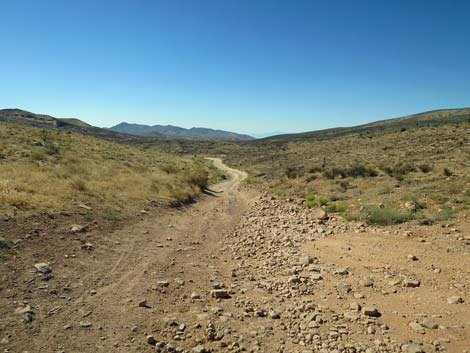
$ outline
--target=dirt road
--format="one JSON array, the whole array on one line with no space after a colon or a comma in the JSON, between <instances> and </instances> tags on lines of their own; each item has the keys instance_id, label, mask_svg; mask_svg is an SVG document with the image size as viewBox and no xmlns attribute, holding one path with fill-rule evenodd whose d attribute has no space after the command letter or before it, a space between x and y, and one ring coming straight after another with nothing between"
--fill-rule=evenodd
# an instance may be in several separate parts
<instances>
[{"instance_id":1,"label":"dirt road","mask_svg":"<svg viewBox=\"0 0 470 353\"><path fill-rule=\"evenodd\" d=\"M4 273L0 306L0 334L1 346L9 352L120 352L149 351L146 336L155 331L157 322L167 315L179 315L191 310L187 302L193 292L206 293L212 279L217 277L217 273L224 270L224 264L217 264L218 250L221 235L229 231L239 222L248 197L246 193L237 191L238 185L246 174L227 167L218 159L213 159L215 164L231 176L227 181L212 187L218 192L211 196L206 195L197 204L181 210L162 210L159 215L146 216L139 222L97 239L87 234L80 235L82 245L93 241L88 251L75 242L71 245L66 253L56 253L46 250L27 255L26 251L15 260ZM40 281L34 267L34 263L50 263L53 277L48 281ZM32 322L24 324L21 314L14 314L16 308L26 308L31 306ZM24 268L17 268L20 264L24 264Z\"/></svg>"},{"instance_id":2,"label":"dirt road","mask_svg":"<svg viewBox=\"0 0 470 353\"><path fill-rule=\"evenodd\" d=\"M160 210L155 214L143 214L141 220L114 232L95 234L65 234L54 240L39 236L32 241L34 246L24 247L5 263L0 286L0 347L6 352L54 352L77 353L106 352L263 352L324 353L467 352L470 345L470 287L468 222L463 221L450 227L392 227L385 229L350 223L319 210L306 209L298 200L283 200L240 190L239 185L247 174L227 167L218 159L211 159L232 178L216 186L196 204L180 210ZM40 274L33 266L42 262L49 264L52 272Z\"/></svg>"}]
</instances>

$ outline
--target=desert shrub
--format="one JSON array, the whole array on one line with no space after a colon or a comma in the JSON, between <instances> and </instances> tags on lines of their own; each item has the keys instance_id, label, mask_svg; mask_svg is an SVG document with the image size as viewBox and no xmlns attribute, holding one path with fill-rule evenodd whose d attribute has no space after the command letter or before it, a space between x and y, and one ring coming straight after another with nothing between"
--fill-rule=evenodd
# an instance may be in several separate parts
<instances>
[{"instance_id":1,"label":"desert shrub","mask_svg":"<svg viewBox=\"0 0 470 353\"><path fill-rule=\"evenodd\" d=\"M315 195L313 193L309 192L307 192L305 196L305 200L308 201L316 200L315 199Z\"/></svg>"},{"instance_id":2,"label":"desert shrub","mask_svg":"<svg viewBox=\"0 0 470 353\"><path fill-rule=\"evenodd\" d=\"M319 204L318 200L315 199L315 195L313 193L309 192L307 192L305 196L305 198L304 205L307 207L312 208L310 207L315 207L319 206Z\"/></svg>"},{"instance_id":3,"label":"desert shrub","mask_svg":"<svg viewBox=\"0 0 470 353\"><path fill-rule=\"evenodd\" d=\"M314 174L313 175L309 175L305 180L307 181L305 182L311 182L317 179L318 177L318 175Z\"/></svg>"},{"instance_id":4,"label":"desert shrub","mask_svg":"<svg viewBox=\"0 0 470 353\"><path fill-rule=\"evenodd\" d=\"M273 188L269 190L272 192L270 193L274 193L273 194L278 196L283 197L287 196L288 193L286 189L278 188Z\"/></svg>"},{"instance_id":5,"label":"desert shrub","mask_svg":"<svg viewBox=\"0 0 470 353\"><path fill-rule=\"evenodd\" d=\"M314 207L320 206L319 205L319 204L317 200L313 199L314 200L305 200L304 205L305 203L305 206L309 208Z\"/></svg>"},{"instance_id":6,"label":"desert shrub","mask_svg":"<svg viewBox=\"0 0 470 353\"><path fill-rule=\"evenodd\" d=\"M0 257L1 257L8 251L10 247L6 240L0 237Z\"/></svg>"},{"instance_id":7,"label":"desert shrub","mask_svg":"<svg viewBox=\"0 0 470 353\"><path fill-rule=\"evenodd\" d=\"M0 205L12 206L18 209L23 210L29 210L32 206L30 197L26 193L15 190L6 190L1 192L0 193Z\"/></svg>"},{"instance_id":8,"label":"desert shrub","mask_svg":"<svg viewBox=\"0 0 470 353\"><path fill-rule=\"evenodd\" d=\"M445 169L444 167L443 174L444 176L449 177L454 175L454 174L450 169L446 167Z\"/></svg>"},{"instance_id":9,"label":"desert shrub","mask_svg":"<svg viewBox=\"0 0 470 353\"><path fill-rule=\"evenodd\" d=\"M70 183L70 186L75 190L81 192L85 192L88 190L87 183L84 179L80 178L75 178L77 179L73 179Z\"/></svg>"},{"instance_id":10,"label":"desert shrub","mask_svg":"<svg viewBox=\"0 0 470 353\"><path fill-rule=\"evenodd\" d=\"M6 250L10 248L10 247L5 239L0 237L0 250Z\"/></svg>"},{"instance_id":11,"label":"desert shrub","mask_svg":"<svg viewBox=\"0 0 470 353\"><path fill-rule=\"evenodd\" d=\"M416 170L416 168L414 164L408 162L406 163L401 162L391 166L386 165L382 165L381 164L380 169L390 176L395 178L400 181L403 180L405 175L411 172L417 171Z\"/></svg>"},{"instance_id":12,"label":"desert shrub","mask_svg":"<svg viewBox=\"0 0 470 353\"><path fill-rule=\"evenodd\" d=\"M313 166L315 167L311 167L308 171L310 173L319 173L323 171L323 167L317 166Z\"/></svg>"},{"instance_id":13,"label":"desert shrub","mask_svg":"<svg viewBox=\"0 0 470 353\"><path fill-rule=\"evenodd\" d=\"M373 205L367 205L358 213L354 214L350 214L346 217L349 219L361 220L366 222L371 225L380 225L384 226L402 223L409 221L413 219L413 214L409 212L404 212L390 206L380 207Z\"/></svg>"},{"instance_id":14,"label":"desert shrub","mask_svg":"<svg viewBox=\"0 0 470 353\"><path fill-rule=\"evenodd\" d=\"M377 195L381 195L390 194L392 191L392 189L390 185L382 185L377 191Z\"/></svg>"},{"instance_id":15,"label":"desert shrub","mask_svg":"<svg viewBox=\"0 0 470 353\"><path fill-rule=\"evenodd\" d=\"M48 140L45 144L44 149L45 153L48 155L54 156L55 155L59 155L61 154L61 150L59 146L49 141Z\"/></svg>"},{"instance_id":16,"label":"desert shrub","mask_svg":"<svg viewBox=\"0 0 470 353\"><path fill-rule=\"evenodd\" d=\"M122 220L125 218L121 211L114 209L109 209L109 208L104 210L103 215L104 218L110 221L117 221Z\"/></svg>"},{"instance_id":17,"label":"desert shrub","mask_svg":"<svg viewBox=\"0 0 470 353\"><path fill-rule=\"evenodd\" d=\"M47 156L44 152L40 151L33 151L30 156L31 160L36 161L45 161L47 160Z\"/></svg>"},{"instance_id":18,"label":"desert shrub","mask_svg":"<svg viewBox=\"0 0 470 353\"><path fill-rule=\"evenodd\" d=\"M161 169L162 170L168 174L176 174L180 171L179 170L174 164L166 164L160 167Z\"/></svg>"},{"instance_id":19,"label":"desert shrub","mask_svg":"<svg viewBox=\"0 0 470 353\"><path fill-rule=\"evenodd\" d=\"M178 188L172 188L170 192L170 194L172 198L170 201L170 206L173 207L179 207L188 204L192 203L195 201L193 196L186 192Z\"/></svg>"},{"instance_id":20,"label":"desert shrub","mask_svg":"<svg viewBox=\"0 0 470 353\"><path fill-rule=\"evenodd\" d=\"M289 179L295 179L303 175L304 173L302 168L298 167L287 167L285 174Z\"/></svg>"},{"instance_id":21,"label":"desert shrub","mask_svg":"<svg viewBox=\"0 0 470 353\"><path fill-rule=\"evenodd\" d=\"M346 191L349 189L353 189L357 187L351 184L350 183L350 182L346 180L347 181L341 181L339 184L341 191L345 192Z\"/></svg>"},{"instance_id":22,"label":"desert shrub","mask_svg":"<svg viewBox=\"0 0 470 353\"><path fill-rule=\"evenodd\" d=\"M334 213L342 213L346 211L347 207L345 204L339 203L334 203L329 205L325 208L327 212Z\"/></svg>"},{"instance_id":23,"label":"desert shrub","mask_svg":"<svg viewBox=\"0 0 470 353\"><path fill-rule=\"evenodd\" d=\"M455 215L455 211L453 208L449 207L444 207L444 208L435 213L426 215L421 215L421 217L419 217L418 221L420 225L432 225L439 222L448 220L454 217Z\"/></svg>"},{"instance_id":24,"label":"desert shrub","mask_svg":"<svg viewBox=\"0 0 470 353\"><path fill-rule=\"evenodd\" d=\"M197 187L201 190L203 190L207 188L209 181L209 173L205 170L201 168L200 168L187 172L187 174L183 177L183 181L189 184Z\"/></svg>"},{"instance_id":25,"label":"desert shrub","mask_svg":"<svg viewBox=\"0 0 470 353\"><path fill-rule=\"evenodd\" d=\"M418 165L418 168L424 173L430 173L428 172L432 171L432 166L431 166L428 164L425 163L423 164Z\"/></svg>"},{"instance_id":26,"label":"desert shrub","mask_svg":"<svg viewBox=\"0 0 470 353\"><path fill-rule=\"evenodd\" d=\"M330 199L326 197L321 197L318 199L318 203L322 206L326 206L330 201Z\"/></svg>"},{"instance_id":27,"label":"desert shrub","mask_svg":"<svg viewBox=\"0 0 470 353\"><path fill-rule=\"evenodd\" d=\"M378 175L378 173L376 169L369 166L364 165L360 164L356 164L352 166L351 166L348 171L348 176L355 177L353 178L362 177L374 177Z\"/></svg>"},{"instance_id":28,"label":"desert shrub","mask_svg":"<svg viewBox=\"0 0 470 353\"><path fill-rule=\"evenodd\" d=\"M376 169L372 167L357 163L349 167L343 168L334 167L324 170L323 175L326 178L330 179L334 179L337 177L345 178L348 177L358 178L359 177L374 177L378 175L378 173Z\"/></svg>"},{"instance_id":29,"label":"desert shrub","mask_svg":"<svg viewBox=\"0 0 470 353\"><path fill-rule=\"evenodd\" d=\"M334 202L337 201L341 201L346 199L347 198L343 195L335 195L337 194L329 196L329 199Z\"/></svg>"}]
</instances>

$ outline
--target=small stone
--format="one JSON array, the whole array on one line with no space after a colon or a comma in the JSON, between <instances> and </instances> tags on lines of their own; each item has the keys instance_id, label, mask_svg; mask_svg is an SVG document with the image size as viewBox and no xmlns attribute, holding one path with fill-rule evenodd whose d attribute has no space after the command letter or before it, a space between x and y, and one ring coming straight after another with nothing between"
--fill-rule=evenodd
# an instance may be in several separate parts
<instances>
[{"instance_id":1,"label":"small stone","mask_svg":"<svg viewBox=\"0 0 470 353\"><path fill-rule=\"evenodd\" d=\"M78 225L77 226L76 224L71 226L70 231L72 233L82 233L86 232L87 228L86 226Z\"/></svg>"},{"instance_id":2,"label":"small stone","mask_svg":"<svg viewBox=\"0 0 470 353\"><path fill-rule=\"evenodd\" d=\"M349 272L347 268L339 268L341 269L337 269L334 273L338 275L347 275Z\"/></svg>"},{"instance_id":3,"label":"small stone","mask_svg":"<svg viewBox=\"0 0 470 353\"><path fill-rule=\"evenodd\" d=\"M43 274L48 274L52 272L52 269L49 264L45 263L38 263L34 265L34 266L38 272L42 273Z\"/></svg>"},{"instance_id":4,"label":"small stone","mask_svg":"<svg viewBox=\"0 0 470 353\"><path fill-rule=\"evenodd\" d=\"M375 328L371 326L370 325L367 329L367 333L370 334L375 334L376 332Z\"/></svg>"},{"instance_id":5,"label":"small stone","mask_svg":"<svg viewBox=\"0 0 470 353\"><path fill-rule=\"evenodd\" d=\"M299 260L299 264L302 265L307 265L312 264L314 260L311 256L307 255L300 257Z\"/></svg>"},{"instance_id":6,"label":"small stone","mask_svg":"<svg viewBox=\"0 0 470 353\"><path fill-rule=\"evenodd\" d=\"M148 335L146 339L147 343L150 345L155 346L157 344L157 340L155 339L153 335Z\"/></svg>"},{"instance_id":7,"label":"small stone","mask_svg":"<svg viewBox=\"0 0 470 353\"><path fill-rule=\"evenodd\" d=\"M409 254L408 256L407 254L407 258L412 261L416 261L419 259L414 255Z\"/></svg>"},{"instance_id":8,"label":"small stone","mask_svg":"<svg viewBox=\"0 0 470 353\"><path fill-rule=\"evenodd\" d=\"M342 282L338 282L340 283L337 283L336 288L338 291L343 292L349 293L352 289L352 286L350 284Z\"/></svg>"},{"instance_id":9,"label":"small stone","mask_svg":"<svg viewBox=\"0 0 470 353\"><path fill-rule=\"evenodd\" d=\"M418 323L413 321L409 323L409 327L414 331L421 334L424 334L425 332L424 328Z\"/></svg>"},{"instance_id":10,"label":"small stone","mask_svg":"<svg viewBox=\"0 0 470 353\"><path fill-rule=\"evenodd\" d=\"M405 278L403 281L403 285L406 287L415 288L420 286L420 281L418 280L409 278Z\"/></svg>"},{"instance_id":11,"label":"small stone","mask_svg":"<svg viewBox=\"0 0 470 353\"><path fill-rule=\"evenodd\" d=\"M159 285L161 287L168 287L170 283L168 282L170 281L163 280L161 281L157 281L157 285Z\"/></svg>"},{"instance_id":12,"label":"small stone","mask_svg":"<svg viewBox=\"0 0 470 353\"><path fill-rule=\"evenodd\" d=\"M191 299L195 300L196 299L200 299L201 297L199 293L195 292L194 292L192 293L191 294Z\"/></svg>"},{"instance_id":13,"label":"small stone","mask_svg":"<svg viewBox=\"0 0 470 353\"><path fill-rule=\"evenodd\" d=\"M439 325L434 321L429 319L425 319L424 321L423 319L422 326L424 326L425 328L432 329L437 329Z\"/></svg>"},{"instance_id":14,"label":"small stone","mask_svg":"<svg viewBox=\"0 0 470 353\"><path fill-rule=\"evenodd\" d=\"M374 284L374 282L372 278L367 277L360 280L359 284L364 287L372 287Z\"/></svg>"},{"instance_id":15,"label":"small stone","mask_svg":"<svg viewBox=\"0 0 470 353\"><path fill-rule=\"evenodd\" d=\"M18 308L15 310L15 314L19 315L23 315L27 313L34 314L34 313L30 305L28 305L23 308Z\"/></svg>"},{"instance_id":16,"label":"small stone","mask_svg":"<svg viewBox=\"0 0 470 353\"><path fill-rule=\"evenodd\" d=\"M301 282L299 277L295 276L293 276L289 278L288 281L288 282L293 284L297 284Z\"/></svg>"},{"instance_id":17,"label":"small stone","mask_svg":"<svg viewBox=\"0 0 470 353\"><path fill-rule=\"evenodd\" d=\"M315 281L319 281L323 279L322 275L318 273L314 274L311 277L311 279Z\"/></svg>"},{"instance_id":18,"label":"small stone","mask_svg":"<svg viewBox=\"0 0 470 353\"><path fill-rule=\"evenodd\" d=\"M228 291L224 289L216 289L211 291L211 295L213 298L220 299L227 299L231 298L231 297Z\"/></svg>"},{"instance_id":19,"label":"small stone","mask_svg":"<svg viewBox=\"0 0 470 353\"><path fill-rule=\"evenodd\" d=\"M273 319L280 319L281 316L279 312L275 310L271 310L269 313L269 316Z\"/></svg>"},{"instance_id":20,"label":"small stone","mask_svg":"<svg viewBox=\"0 0 470 353\"><path fill-rule=\"evenodd\" d=\"M151 308L150 307L148 304L146 299L142 300L138 303L139 308L140 307L147 308Z\"/></svg>"},{"instance_id":21,"label":"small stone","mask_svg":"<svg viewBox=\"0 0 470 353\"><path fill-rule=\"evenodd\" d=\"M381 315L377 308L373 306L367 306L363 308L362 311L364 315L372 317L378 317Z\"/></svg>"},{"instance_id":22,"label":"small stone","mask_svg":"<svg viewBox=\"0 0 470 353\"><path fill-rule=\"evenodd\" d=\"M88 243L85 243L81 245L81 249L84 250L90 251L93 250L94 247L92 243L86 242Z\"/></svg>"},{"instance_id":23,"label":"small stone","mask_svg":"<svg viewBox=\"0 0 470 353\"><path fill-rule=\"evenodd\" d=\"M80 321L79 323L80 327L84 328L88 328L92 326L92 323L88 321Z\"/></svg>"},{"instance_id":24,"label":"small stone","mask_svg":"<svg viewBox=\"0 0 470 353\"><path fill-rule=\"evenodd\" d=\"M456 304L463 303L464 301L462 297L458 296L452 296L447 298L447 302L450 304Z\"/></svg>"},{"instance_id":25,"label":"small stone","mask_svg":"<svg viewBox=\"0 0 470 353\"><path fill-rule=\"evenodd\" d=\"M354 302L350 304L350 309L354 311L358 311L357 312L361 310L361 305L359 303L355 302Z\"/></svg>"}]
</instances>

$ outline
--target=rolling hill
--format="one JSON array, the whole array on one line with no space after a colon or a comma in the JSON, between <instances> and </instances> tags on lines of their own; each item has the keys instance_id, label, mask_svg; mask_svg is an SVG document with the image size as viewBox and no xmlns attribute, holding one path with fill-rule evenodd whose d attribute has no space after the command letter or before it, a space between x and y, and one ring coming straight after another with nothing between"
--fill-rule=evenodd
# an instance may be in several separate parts
<instances>
[{"instance_id":1,"label":"rolling hill","mask_svg":"<svg viewBox=\"0 0 470 353\"><path fill-rule=\"evenodd\" d=\"M459 108L457 109L446 109L429 111L397 118L383 120L351 127L342 127L306 132L302 133L278 135L265 138L259 141L277 141L282 142L307 140L316 139L327 139L359 133L368 133L384 131L389 131L426 126L434 126L451 123L466 122L470 122L470 108Z\"/></svg>"},{"instance_id":2,"label":"rolling hill","mask_svg":"<svg viewBox=\"0 0 470 353\"><path fill-rule=\"evenodd\" d=\"M8 122L39 127L54 128L79 133L84 135L88 135L96 137L122 141L126 141L136 139L132 136L96 127L95 127L78 119L70 118L57 118L47 115L34 113L19 109L4 109L0 111L0 122Z\"/></svg>"}]
</instances>

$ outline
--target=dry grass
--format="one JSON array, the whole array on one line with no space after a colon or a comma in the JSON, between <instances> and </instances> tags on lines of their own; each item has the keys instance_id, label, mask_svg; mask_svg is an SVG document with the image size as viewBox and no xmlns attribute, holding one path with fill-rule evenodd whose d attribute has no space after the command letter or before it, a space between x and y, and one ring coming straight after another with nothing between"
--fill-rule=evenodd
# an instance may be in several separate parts
<instances>
[{"instance_id":1,"label":"dry grass","mask_svg":"<svg viewBox=\"0 0 470 353\"><path fill-rule=\"evenodd\" d=\"M44 211L53 212L74 209L80 204L85 204L93 208L94 212L109 214L118 213L124 215L143 208L153 201L173 204L177 201L194 198L200 191L204 184L220 178L219 172L204 160L192 157L177 157L163 152L157 147L140 146L119 143L62 131L7 123L1 123L0 128L0 213L17 213L29 215Z\"/></svg>"}]
</instances>

